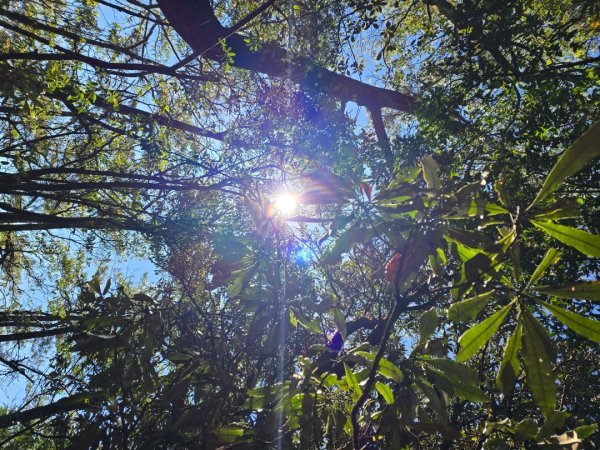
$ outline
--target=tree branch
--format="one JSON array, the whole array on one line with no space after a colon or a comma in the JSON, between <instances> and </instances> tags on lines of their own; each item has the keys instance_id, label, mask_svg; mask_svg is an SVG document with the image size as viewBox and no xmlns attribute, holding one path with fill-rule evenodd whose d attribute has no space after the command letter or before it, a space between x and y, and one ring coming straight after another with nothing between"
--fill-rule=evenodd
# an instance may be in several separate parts
<instances>
[{"instance_id":1,"label":"tree branch","mask_svg":"<svg viewBox=\"0 0 600 450\"><path fill-rule=\"evenodd\" d=\"M228 62L235 67L265 74L275 77L290 79L300 84L302 88L309 92L329 94L343 101L353 101L360 105L375 105L380 108L385 107L409 113L413 111L415 100L411 95L373 86L331 71L316 64L308 58L295 56L283 48L272 45L264 45L258 50L251 48L245 36L235 33L222 26L215 15L209 0L158 0L158 4L162 11L178 34L197 52L206 58L217 61L225 61L230 54L235 54Z\"/></svg>"},{"instance_id":2,"label":"tree branch","mask_svg":"<svg viewBox=\"0 0 600 450\"><path fill-rule=\"evenodd\" d=\"M380 108L370 108L369 110L370 114L377 137L380 146L384 154L385 159L388 166L391 170L394 165L394 156L391 147L390 141L386 131L382 116L382 112Z\"/></svg>"}]
</instances>

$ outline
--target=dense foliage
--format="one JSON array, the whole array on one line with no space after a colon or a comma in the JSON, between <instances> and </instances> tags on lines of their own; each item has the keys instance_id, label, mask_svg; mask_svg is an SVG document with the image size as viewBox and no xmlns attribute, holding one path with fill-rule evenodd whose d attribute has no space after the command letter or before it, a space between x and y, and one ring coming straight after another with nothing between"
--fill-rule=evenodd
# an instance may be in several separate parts
<instances>
[{"instance_id":1,"label":"dense foliage","mask_svg":"<svg viewBox=\"0 0 600 450\"><path fill-rule=\"evenodd\" d=\"M600 8L595 0L431 0L427 1L249 0L0 0L0 328L0 367L6 397L0 419L0 447L52 449L138 448L243 449L418 449L596 448L600 443L600 357L600 281L600 143ZM141 281L128 278L123 262L143 259L153 276Z\"/></svg>"}]
</instances>

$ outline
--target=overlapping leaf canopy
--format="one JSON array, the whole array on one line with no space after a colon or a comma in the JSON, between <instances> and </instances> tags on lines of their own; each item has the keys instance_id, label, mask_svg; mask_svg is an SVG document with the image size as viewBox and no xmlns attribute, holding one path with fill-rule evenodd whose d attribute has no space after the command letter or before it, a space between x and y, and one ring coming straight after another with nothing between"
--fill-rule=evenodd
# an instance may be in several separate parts
<instances>
[{"instance_id":1,"label":"overlapping leaf canopy","mask_svg":"<svg viewBox=\"0 0 600 450\"><path fill-rule=\"evenodd\" d=\"M344 448L579 448L598 444L600 251L598 157L600 153L598 42L600 11L595 1L479 0L451 1L222 1L194 0L0 1L0 286L5 300L0 309L0 363L5 387L14 381L19 391L0 414L0 448ZM131 281L119 260L150 260L155 276L142 284ZM277 210L275 196L284 192L295 194L300 206L291 217Z\"/></svg>"}]
</instances>

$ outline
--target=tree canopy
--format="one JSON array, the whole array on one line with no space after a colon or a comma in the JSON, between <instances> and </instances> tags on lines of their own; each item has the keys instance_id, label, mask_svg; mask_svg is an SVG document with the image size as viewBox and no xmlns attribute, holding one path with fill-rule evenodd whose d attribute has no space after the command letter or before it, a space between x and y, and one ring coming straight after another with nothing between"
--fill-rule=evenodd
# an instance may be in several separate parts
<instances>
[{"instance_id":1,"label":"tree canopy","mask_svg":"<svg viewBox=\"0 0 600 450\"><path fill-rule=\"evenodd\" d=\"M51 0L0 0L0 291L0 384L10 393L0 410L0 447L52 449L448 449L595 448L600 445L600 357L600 198L600 7L595 0L287 0ZM153 275L145 280L132 280L121 262L142 260Z\"/></svg>"}]
</instances>

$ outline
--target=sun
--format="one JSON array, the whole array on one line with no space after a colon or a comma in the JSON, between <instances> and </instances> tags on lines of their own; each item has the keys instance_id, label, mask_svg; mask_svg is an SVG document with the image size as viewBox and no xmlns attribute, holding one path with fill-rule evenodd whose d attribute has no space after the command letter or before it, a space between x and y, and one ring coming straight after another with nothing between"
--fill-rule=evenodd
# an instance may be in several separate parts
<instances>
[{"instance_id":1,"label":"sun","mask_svg":"<svg viewBox=\"0 0 600 450\"><path fill-rule=\"evenodd\" d=\"M284 192L277 195L272 202L272 206L274 210L274 212L286 217L294 214L298 207L298 200L297 196L289 192Z\"/></svg>"}]
</instances>

